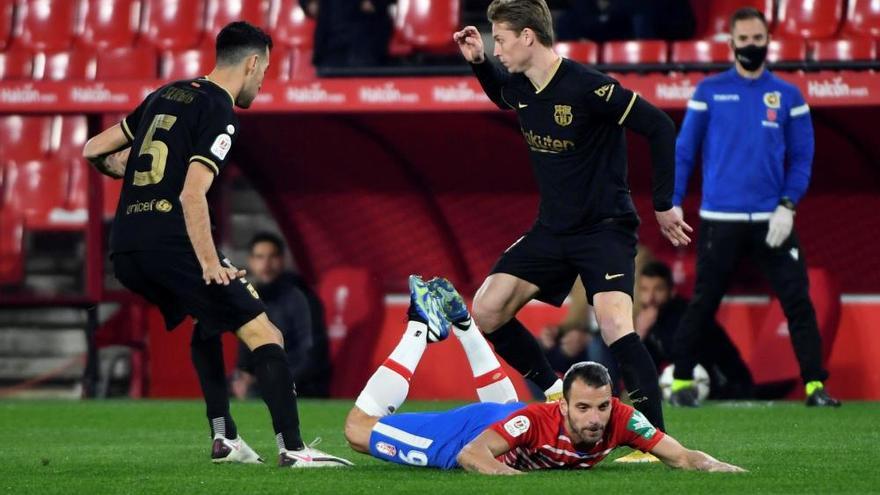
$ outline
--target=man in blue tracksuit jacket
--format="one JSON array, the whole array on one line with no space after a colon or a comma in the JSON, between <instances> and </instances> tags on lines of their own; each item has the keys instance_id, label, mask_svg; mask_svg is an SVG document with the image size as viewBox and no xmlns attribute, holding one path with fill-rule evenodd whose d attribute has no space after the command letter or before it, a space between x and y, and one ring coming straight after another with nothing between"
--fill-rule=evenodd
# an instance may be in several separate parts
<instances>
[{"instance_id":1,"label":"man in blue tracksuit jacket","mask_svg":"<svg viewBox=\"0 0 880 495\"><path fill-rule=\"evenodd\" d=\"M813 306L809 298L806 265L792 224L796 206L805 193L810 179L814 147L814 137L809 108L799 90L766 70L764 65L769 37L766 21L760 11L743 7L731 19L732 44L736 61L735 68L702 80L691 100L676 145L676 180L673 204L680 208L697 155L702 153L703 186L695 295L682 320L675 339L675 371L671 402L676 405L697 406L693 379L698 331L712 321L740 258L747 255L759 264L768 277L782 304L810 406L839 406L840 402L828 395L823 384L829 375L821 363L821 340Z\"/></svg>"}]
</instances>

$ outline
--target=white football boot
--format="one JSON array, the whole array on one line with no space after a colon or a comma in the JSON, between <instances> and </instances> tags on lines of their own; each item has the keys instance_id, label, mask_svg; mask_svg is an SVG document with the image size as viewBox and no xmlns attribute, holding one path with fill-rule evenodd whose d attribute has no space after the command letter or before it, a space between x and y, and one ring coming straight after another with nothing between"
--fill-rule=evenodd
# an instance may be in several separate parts
<instances>
[{"instance_id":1,"label":"white football boot","mask_svg":"<svg viewBox=\"0 0 880 495\"><path fill-rule=\"evenodd\" d=\"M218 434L213 440L211 457L213 463L232 463L255 464L263 464L263 459L239 436L233 440L228 439Z\"/></svg>"},{"instance_id":2,"label":"white football boot","mask_svg":"<svg viewBox=\"0 0 880 495\"><path fill-rule=\"evenodd\" d=\"M329 454L315 448L321 441L320 436L310 444L306 446L301 450L284 450L279 453L279 467L290 468L308 468L347 467L355 465L346 459Z\"/></svg>"}]
</instances>

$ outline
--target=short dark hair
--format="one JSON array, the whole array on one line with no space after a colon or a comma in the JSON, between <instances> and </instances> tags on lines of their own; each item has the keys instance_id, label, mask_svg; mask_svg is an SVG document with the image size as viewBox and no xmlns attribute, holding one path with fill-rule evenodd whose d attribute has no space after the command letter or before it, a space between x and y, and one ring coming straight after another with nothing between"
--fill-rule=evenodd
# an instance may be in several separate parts
<instances>
[{"instance_id":1,"label":"short dark hair","mask_svg":"<svg viewBox=\"0 0 880 495\"><path fill-rule=\"evenodd\" d=\"M732 33L736 22L751 19L759 19L766 29L768 26L767 20L762 12L753 7L742 7L733 13L730 20L730 30Z\"/></svg>"},{"instance_id":2,"label":"short dark hair","mask_svg":"<svg viewBox=\"0 0 880 495\"><path fill-rule=\"evenodd\" d=\"M259 28L245 21L236 21L225 26L218 34L216 38L216 60L218 65L233 65L238 63L247 56L257 53L262 56L266 48L271 50L273 46L271 36Z\"/></svg>"},{"instance_id":3,"label":"short dark hair","mask_svg":"<svg viewBox=\"0 0 880 495\"><path fill-rule=\"evenodd\" d=\"M248 245L249 247L249 252L252 253L255 246L260 243L267 242L272 244L276 247L278 254L283 256L285 252L285 244L283 240L280 236L270 232L260 232L253 236Z\"/></svg>"},{"instance_id":4,"label":"short dark hair","mask_svg":"<svg viewBox=\"0 0 880 495\"><path fill-rule=\"evenodd\" d=\"M659 261L654 261L646 264L640 271L640 275L645 277L662 278L669 288L674 287L674 282L672 272L670 268L666 263Z\"/></svg>"},{"instance_id":5,"label":"short dark hair","mask_svg":"<svg viewBox=\"0 0 880 495\"><path fill-rule=\"evenodd\" d=\"M573 364L565 374L563 380L563 395L567 401L570 395L570 391L572 384L575 380L579 380L595 388L599 388L606 385L611 385L611 379L607 368L602 364L592 361L584 361Z\"/></svg>"}]
</instances>

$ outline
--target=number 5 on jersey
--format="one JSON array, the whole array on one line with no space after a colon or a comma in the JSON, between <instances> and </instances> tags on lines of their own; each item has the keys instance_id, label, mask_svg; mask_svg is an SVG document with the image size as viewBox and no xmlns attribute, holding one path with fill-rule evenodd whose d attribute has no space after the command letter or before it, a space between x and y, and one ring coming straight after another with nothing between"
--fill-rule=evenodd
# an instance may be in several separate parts
<instances>
[{"instance_id":1,"label":"number 5 on jersey","mask_svg":"<svg viewBox=\"0 0 880 495\"><path fill-rule=\"evenodd\" d=\"M133 182L134 186L143 186L156 184L160 182L164 177L168 152L168 146L161 141L153 138L155 132L158 129L169 131L177 120L176 116L165 114L156 114L143 140L138 156L151 155L151 168L147 171L135 171Z\"/></svg>"}]
</instances>

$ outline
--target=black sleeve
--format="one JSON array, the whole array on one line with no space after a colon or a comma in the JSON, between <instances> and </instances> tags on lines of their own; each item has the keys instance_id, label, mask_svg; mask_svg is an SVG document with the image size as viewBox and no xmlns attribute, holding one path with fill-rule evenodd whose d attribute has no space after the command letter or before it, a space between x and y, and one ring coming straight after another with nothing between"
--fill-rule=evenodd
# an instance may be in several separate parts
<instances>
[{"instance_id":1,"label":"black sleeve","mask_svg":"<svg viewBox=\"0 0 880 495\"><path fill-rule=\"evenodd\" d=\"M511 75L499 67L488 58L488 56L484 55L484 62L477 64L470 64L484 91L487 95L500 109L506 110L515 108L507 102L504 97L504 88L508 83Z\"/></svg>"},{"instance_id":2,"label":"black sleeve","mask_svg":"<svg viewBox=\"0 0 880 495\"><path fill-rule=\"evenodd\" d=\"M123 132L130 144L133 142L135 137L134 135L137 130L148 103L155 93L149 95L142 101L138 107L125 117L120 122Z\"/></svg>"},{"instance_id":3,"label":"black sleeve","mask_svg":"<svg viewBox=\"0 0 880 495\"><path fill-rule=\"evenodd\" d=\"M205 98L200 102L201 106L195 142L193 148L193 155L189 158L189 162L198 162L209 168L217 176L227 162L231 147L237 135L238 128L237 121L232 110Z\"/></svg>"},{"instance_id":4,"label":"black sleeve","mask_svg":"<svg viewBox=\"0 0 880 495\"><path fill-rule=\"evenodd\" d=\"M652 177L653 205L655 211L666 211L672 208L672 198L674 189L676 128L674 122L667 114L643 99L637 97L623 125L646 137L649 141L653 172Z\"/></svg>"}]
</instances>

